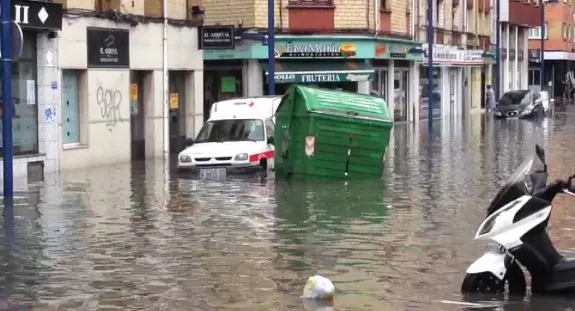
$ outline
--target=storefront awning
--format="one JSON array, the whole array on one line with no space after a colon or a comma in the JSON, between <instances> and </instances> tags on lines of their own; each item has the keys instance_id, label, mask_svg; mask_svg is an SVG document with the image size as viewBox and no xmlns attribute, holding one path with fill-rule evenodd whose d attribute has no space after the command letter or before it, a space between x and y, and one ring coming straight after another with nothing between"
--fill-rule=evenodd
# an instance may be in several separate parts
<instances>
[{"instance_id":1,"label":"storefront awning","mask_svg":"<svg viewBox=\"0 0 575 311\"><path fill-rule=\"evenodd\" d=\"M323 83L328 82L353 82L368 81L372 79L375 73L372 67L365 63L358 62L330 61L323 60L319 61L290 61L282 62L276 61L275 70L275 79L276 83L289 84ZM262 63L262 67L267 77L268 71L267 64Z\"/></svg>"}]
</instances>

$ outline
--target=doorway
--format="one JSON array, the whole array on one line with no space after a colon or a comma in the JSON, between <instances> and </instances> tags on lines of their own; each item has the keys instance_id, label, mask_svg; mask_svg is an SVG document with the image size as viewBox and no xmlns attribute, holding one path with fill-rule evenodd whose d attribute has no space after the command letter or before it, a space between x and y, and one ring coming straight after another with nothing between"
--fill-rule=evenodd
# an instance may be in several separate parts
<instances>
[{"instance_id":1,"label":"doorway","mask_svg":"<svg viewBox=\"0 0 575 311\"><path fill-rule=\"evenodd\" d=\"M408 69L405 69L396 69L394 72L394 103L395 101L394 110L394 120L399 121L406 121L408 112L408 94L407 90L408 84L408 76L409 74Z\"/></svg>"},{"instance_id":2,"label":"doorway","mask_svg":"<svg viewBox=\"0 0 575 311\"><path fill-rule=\"evenodd\" d=\"M484 65L481 69L481 74L480 95L480 106L481 108L485 108L486 98L485 99L486 91L486 82L487 84L486 77L486 68Z\"/></svg>"},{"instance_id":3,"label":"doorway","mask_svg":"<svg viewBox=\"0 0 575 311\"><path fill-rule=\"evenodd\" d=\"M177 154L185 148L186 133L185 122L186 111L185 110L185 71L170 71L168 80L169 82L169 96L168 100L169 110L169 134L170 154Z\"/></svg>"},{"instance_id":4,"label":"doorway","mask_svg":"<svg viewBox=\"0 0 575 311\"><path fill-rule=\"evenodd\" d=\"M456 91L456 74L455 70L450 69L449 72L448 76L449 94L449 106L450 112L452 115L456 113L455 111Z\"/></svg>"},{"instance_id":5,"label":"doorway","mask_svg":"<svg viewBox=\"0 0 575 311\"><path fill-rule=\"evenodd\" d=\"M144 106L143 89L144 71L130 71L130 116L131 138L131 160L145 160L145 117Z\"/></svg>"}]
</instances>

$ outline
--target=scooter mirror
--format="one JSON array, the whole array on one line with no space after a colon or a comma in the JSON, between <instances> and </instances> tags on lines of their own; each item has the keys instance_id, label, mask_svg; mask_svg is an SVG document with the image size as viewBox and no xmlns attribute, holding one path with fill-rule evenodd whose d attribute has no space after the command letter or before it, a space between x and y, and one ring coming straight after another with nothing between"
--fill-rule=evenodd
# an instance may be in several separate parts
<instances>
[{"instance_id":1,"label":"scooter mirror","mask_svg":"<svg viewBox=\"0 0 575 311\"><path fill-rule=\"evenodd\" d=\"M545 152L541 146L537 144L535 148L536 149L536 153L539 158L543 164L546 164L545 157Z\"/></svg>"}]
</instances>

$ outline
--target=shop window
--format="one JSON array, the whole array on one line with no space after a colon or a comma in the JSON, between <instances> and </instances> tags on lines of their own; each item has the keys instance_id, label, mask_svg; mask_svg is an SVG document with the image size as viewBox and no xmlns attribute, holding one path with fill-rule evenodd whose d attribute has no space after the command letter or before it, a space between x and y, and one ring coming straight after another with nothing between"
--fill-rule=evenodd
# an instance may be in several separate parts
<instances>
[{"instance_id":1,"label":"shop window","mask_svg":"<svg viewBox=\"0 0 575 311\"><path fill-rule=\"evenodd\" d=\"M243 83L242 68L237 69L221 70L208 70L204 71L204 118L206 121L209 116L209 112L213 103L224 100L236 98L243 96Z\"/></svg>"},{"instance_id":2,"label":"shop window","mask_svg":"<svg viewBox=\"0 0 575 311\"><path fill-rule=\"evenodd\" d=\"M273 119L266 119L265 121L266 133L268 138L274 136L274 124L272 120Z\"/></svg>"},{"instance_id":3,"label":"shop window","mask_svg":"<svg viewBox=\"0 0 575 311\"><path fill-rule=\"evenodd\" d=\"M25 33L23 38L24 40L22 56L18 61L13 63L12 68L12 96L13 114L12 125L14 154L33 154L38 152L38 121L37 88L36 39L36 33ZM2 92L0 87L0 104L5 104L1 102ZM3 147L0 139L0 149ZM0 133L2 128L0 119Z\"/></svg>"},{"instance_id":4,"label":"shop window","mask_svg":"<svg viewBox=\"0 0 575 311\"><path fill-rule=\"evenodd\" d=\"M82 142L81 136L82 112L80 103L81 99L80 94L81 85L82 71L78 70L62 70L62 140L64 145L79 144Z\"/></svg>"},{"instance_id":5,"label":"shop window","mask_svg":"<svg viewBox=\"0 0 575 311\"><path fill-rule=\"evenodd\" d=\"M388 5L388 0L380 0L380 9L384 11L386 11L390 9Z\"/></svg>"},{"instance_id":6,"label":"shop window","mask_svg":"<svg viewBox=\"0 0 575 311\"><path fill-rule=\"evenodd\" d=\"M428 119L429 106L428 77L428 68L425 66L420 66L420 97L421 95L420 104L420 119ZM441 117L441 105L442 97L441 99L440 76L440 68L434 67L433 74L433 81L432 88L433 86L432 97L432 109L433 117Z\"/></svg>"}]
</instances>

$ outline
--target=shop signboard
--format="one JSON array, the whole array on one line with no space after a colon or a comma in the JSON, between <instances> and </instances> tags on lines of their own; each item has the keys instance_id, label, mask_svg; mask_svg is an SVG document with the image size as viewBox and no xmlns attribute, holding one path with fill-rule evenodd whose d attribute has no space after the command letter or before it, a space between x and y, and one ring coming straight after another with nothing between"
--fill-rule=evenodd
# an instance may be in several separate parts
<instances>
[{"instance_id":1,"label":"shop signboard","mask_svg":"<svg viewBox=\"0 0 575 311\"><path fill-rule=\"evenodd\" d=\"M87 63L89 68L129 68L129 29L123 29L107 28L87 27Z\"/></svg>"},{"instance_id":2,"label":"shop signboard","mask_svg":"<svg viewBox=\"0 0 575 311\"><path fill-rule=\"evenodd\" d=\"M324 42L320 41L316 42L298 42L288 41L288 42L276 44L275 53L276 58L355 58L357 55L357 45L354 43L348 43L330 42L328 41Z\"/></svg>"},{"instance_id":3,"label":"shop signboard","mask_svg":"<svg viewBox=\"0 0 575 311\"><path fill-rule=\"evenodd\" d=\"M286 72L282 73L282 72L275 73L275 82L279 84L304 84L311 83L334 82L355 82L368 81L373 78L374 73L369 71L363 71L361 72Z\"/></svg>"},{"instance_id":4,"label":"shop signboard","mask_svg":"<svg viewBox=\"0 0 575 311\"><path fill-rule=\"evenodd\" d=\"M411 61L421 61L422 57L421 53L413 53L411 49L417 46L413 44L402 43L388 42L378 42L374 44L374 58L379 59L399 59Z\"/></svg>"},{"instance_id":5,"label":"shop signboard","mask_svg":"<svg viewBox=\"0 0 575 311\"><path fill-rule=\"evenodd\" d=\"M433 54L433 59L434 63L442 64L465 65L480 65L486 62L484 55L485 54L483 50L476 49L472 50L463 50L452 46L440 45L434 45ZM424 47L425 58L424 59L424 64L427 64L428 60L428 49L426 44Z\"/></svg>"},{"instance_id":6,"label":"shop signboard","mask_svg":"<svg viewBox=\"0 0 575 311\"><path fill-rule=\"evenodd\" d=\"M198 37L199 42L198 43L199 49L234 49L235 45L235 29L233 25L218 25L214 26L204 26L200 27L200 33Z\"/></svg>"},{"instance_id":7,"label":"shop signboard","mask_svg":"<svg viewBox=\"0 0 575 311\"><path fill-rule=\"evenodd\" d=\"M24 29L51 30L61 30L62 28L63 7L61 3L41 1L23 0L12 0L11 15L13 17L13 21L19 24Z\"/></svg>"}]
</instances>

